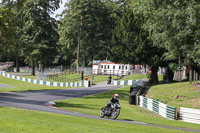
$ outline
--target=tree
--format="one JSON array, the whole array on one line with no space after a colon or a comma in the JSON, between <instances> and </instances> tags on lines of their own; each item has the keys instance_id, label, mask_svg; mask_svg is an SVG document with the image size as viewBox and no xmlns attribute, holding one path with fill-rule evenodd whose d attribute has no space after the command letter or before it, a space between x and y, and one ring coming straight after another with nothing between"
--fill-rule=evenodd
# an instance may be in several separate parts
<instances>
[{"instance_id":1,"label":"tree","mask_svg":"<svg viewBox=\"0 0 200 133\"><path fill-rule=\"evenodd\" d=\"M3 17L8 19L6 19L7 22L10 26L12 30L13 31L7 30L7 34L3 34L6 35L6 40L9 40L6 43L7 46L10 46L5 49L8 51L10 51L5 54L7 58L11 58L12 59L16 58L16 64L17 72L19 72L19 59L21 55L21 48L23 47L22 43L23 44L20 39L21 34L20 31L22 27L22 17L21 12L23 4L26 1L24 0L11 0L13 1L7 0L2 0L1 7L2 5L2 9L7 9L10 13Z\"/></svg>"},{"instance_id":2,"label":"tree","mask_svg":"<svg viewBox=\"0 0 200 133\"><path fill-rule=\"evenodd\" d=\"M134 9L133 5L135 4L135 1L123 1L125 2L119 4L119 11L121 12L116 15L117 24L113 33L113 46L112 50L113 56L112 55L113 59L114 60L118 62L120 61L124 63L137 64L149 65L151 67L152 73L150 80L151 83L158 83L158 77L157 72L159 67L162 66L167 66L167 62L163 61L162 58L163 54L165 51L165 49L155 46L150 38L147 30L143 28L144 20L144 16L133 11Z\"/></svg>"},{"instance_id":3,"label":"tree","mask_svg":"<svg viewBox=\"0 0 200 133\"><path fill-rule=\"evenodd\" d=\"M90 64L91 64L93 59L104 59L108 56L110 40L111 40L111 28L109 16L109 12L104 1L98 0L70 0L70 1L66 3L66 9L63 13L64 18L62 19L61 20L59 31L61 38L60 37L60 42L62 45L63 52L62 52L66 59L70 59L71 57L71 62L76 62L78 67L79 65L83 66L86 66Z\"/></svg>"},{"instance_id":4,"label":"tree","mask_svg":"<svg viewBox=\"0 0 200 133\"><path fill-rule=\"evenodd\" d=\"M181 0L183 1L178 0L172 1L162 0L138 0L136 7L137 12L140 12L146 18L145 23L143 26L148 31L152 41L153 41L155 46L161 47L166 49L165 58L167 60L176 60L176 64L182 60L182 64L190 66L198 62L199 52L199 26L199 22L200 14L199 16L200 8L200 2L196 0Z\"/></svg>"},{"instance_id":5,"label":"tree","mask_svg":"<svg viewBox=\"0 0 200 133\"><path fill-rule=\"evenodd\" d=\"M43 71L45 65L49 64L53 62L57 53L56 46L57 48L57 43L59 36L56 30L56 21L55 19L50 17L50 14L54 12L59 6L60 0L45 0L47 1L39 0L29 0L23 4L23 18L24 22L22 30L23 34L20 39L25 43L25 47L23 49L23 54L25 57L25 61L32 66L32 75L36 74L35 73L35 64L40 64L41 66L41 70Z\"/></svg>"},{"instance_id":6,"label":"tree","mask_svg":"<svg viewBox=\"0 0 200 133\"><path fill-rule=\"evenodd\" d=\"M1 55L0 56L3 56L7 55L7 56L11 54L13 49L12 48L16 43L15 44L16 40L16 32L15 34L16 26L14 20L14 15L13 11L10 10L9 7L8 7L1 5L0 10L0 47L1 47L0 51Z\"/></svg>"}]
</instances>

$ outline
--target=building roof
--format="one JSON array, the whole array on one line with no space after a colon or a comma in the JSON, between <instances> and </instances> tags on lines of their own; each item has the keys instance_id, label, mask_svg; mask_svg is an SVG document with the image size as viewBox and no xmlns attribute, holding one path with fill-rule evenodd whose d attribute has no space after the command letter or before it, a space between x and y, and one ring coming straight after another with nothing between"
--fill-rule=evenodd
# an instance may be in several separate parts
<instances>
[{"instance_id":1,"label":"building roof","mask_svg":"<svg viewBox=\"0 0 200 133\"><path fill-rule=\"evenodd\" d=\"M110 63L114 64L114 63L108 60L105 60L100 63Z\"/></svg>"}]
</instances>

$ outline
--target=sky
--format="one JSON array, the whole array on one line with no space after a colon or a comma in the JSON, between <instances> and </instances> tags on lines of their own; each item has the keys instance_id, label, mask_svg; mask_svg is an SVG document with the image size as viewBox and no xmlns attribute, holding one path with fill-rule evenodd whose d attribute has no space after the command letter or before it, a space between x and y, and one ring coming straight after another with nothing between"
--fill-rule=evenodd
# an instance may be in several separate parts
<instances>
[{"instance_id":1,"label":"sky","mask_svg":"<svg viewBox=\"0 0 200 133\"><path fill-rule=\"evenodd\" d=\"M54 17L58 14L61 14L64 9L64 6L67 1L68 0L62 0L62 3L60 3L60 8L55 11L54 14L50 15L53 17L57 19L57 20L61 19L57 17L58 18Z\"/></svg>"}]
</instances>

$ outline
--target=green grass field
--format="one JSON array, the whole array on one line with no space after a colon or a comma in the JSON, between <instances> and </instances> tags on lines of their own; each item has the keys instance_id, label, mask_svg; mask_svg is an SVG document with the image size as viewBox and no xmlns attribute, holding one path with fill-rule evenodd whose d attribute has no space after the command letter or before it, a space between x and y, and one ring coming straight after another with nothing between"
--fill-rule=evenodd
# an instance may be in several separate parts
<instances>
[{"instance_id":1,"label":"green grass field","mask_svg":"<svg viewBox=\"0 0 200 133\"><path fill-rule=\"evenodd\" d=\"M156 85L151 87L148 92L147 97L149 97L167 104L170 105L177 107L182 107L195 108L200 109L200 90L194 87L188 82L181 82L183 83L178 83L164 84ZM179 95L179 98L177 99L173 98L178 95Z\"/></svg>"},{"instance_id":2,"label":"green grass field","mask_svg":"<svg viewBox=\"0 0 200 133\"><path fill-rule=\"evenodd\" d=\"M147 79L148 78L146 74L133 74L131 75L125 76L124 78L120 79L121 81L124 80L134 80L143 79ZM162 81L163 80L163 76L162 75L158 75L159 82L160 81Z\"/></svg>"},{"instance_id":3,"label":"green grass field","mask_svg":"<svg viewBox=\"0 0 200 133\"><path fill-rule=\"evenodd\" d=\"M4 115L0 115L0 132L3 133L57 133L113 133L134 133L132 132L139 133L157 133L162 132L169 133L167 132L174 133L183 133L183 131L169 129L163 128L150 127L141 125L130 124L126 123L109 121L103 120L99 120L86 118L71 116L59 114L48 113L42 112L19 109L14 108L0 107L0 113Z\"/></svg>"},{"instance_id":4,"label":"green grass field","mask_svg":"<svg viewBox=\"0 0 200 133\"><path fill-rule=\"evenodd\" d=\"M25 82L12 79L7 78L2 76L0 76L0 84L3 84L13 86L12 88L0 88L0 92L15 91L23 91L34 90L38 90L53 89L60 89L63 87L55 87L40 85L29 83Z\"/></svg>"},{"instance_id":5,"label":"green grass field","mask_svg":"<svg viewBox=\"0 0 200 133\"><path fill-rule=\"evenodd\" d=\"M49 81L57 81L55 82L60 81L62 81L61 78L66 79L66 80L69 79L69 82L72 82L74 78L74 82L81 82L80 77L82 76L79 74L68 74L66 75L60 75L50 78L46 79ZM108 75L94 75L94 84L96 84L102 82L107 81ZM36 79L36 76L25 76L23 77L34 79ZM88 80L92 82L92 77L90 77L92 76L88 77ZM116 79L120 77L114 76L112 76L112 79Z\"/></svg>"},{"instance_id":6,"label":"green grass field","mask_svg":"<svg viewBox=\"0 0 200 133\"><path fill-rule=\"evenodd\" d=\"M145 109L141 108L138 106L129 105L128 103L129 97L129 86L126 86L126 87L118 89L113 91L100 94L92 96L76 99L66 100L56 101L56 107L62 108L62 109L75 111L88 114L97 116L99 115L99 111L97 111L107 104L110 98L114 93L118 93L120 97L119 100L120 100L121 108L121 113L118 119L125 120L130 120L148 123L152 124L169 126L186 128L199 129L200 129L200 126L196 124L192 124L179 121L169 120L162 117L156 114ZM73 108L76 107L76 110Z\"/></svg>"},{"instance_id":7,"label":"green grass field","mask_svg":"<svg viewBox=\"0 0 200 133\"><path fill-rule=\"evenodd\" d=\"M129 133L136 132L150 132L154 133L159 132L173 133L184 132L182 131L162 128L150 127L125 123L109 121L84 118L77 117L65 115L48 113L42 112L19 109L14 108L0 107L0 113L4 115L0 115L0 132L12 133L25 132L32 133L38 132L47 133L51 132L60 133L66 132L67 133L75 133L79 132L84 133L96 133L125 132ZM129 94L129 85L124 87L116 90L82 98L66 100L56 101L56 106L63 109L68 110L74 111L97 116L99 115L99 109L106 105L106 104L110 98L114 93L118 93L120 96L121 109L121 113L118 119L132 121L136 121L159 125L196 129L200 130L200 126L197 124L193 124L177 121L165 119L154 113L139 107L128 104ZM153 86L149 91L148 97L149 96L164 102L167 98L177 94L188 97L193 98L198 98L199 92L194 88L187 82L183 83L179 83L159 85ZM32 84L7 78L0 76L0 83L15 86L15 88L1 88L0 92L9 91L37 90L46 89L59 89L59 87L51 87ZM167 103L174 104L172 99ZM163 97L159 95L163 93ZM180 98L179 100L176 104L180 102ZM101 76L100 82L102 78Z\"/></svg>"}]
</instances>

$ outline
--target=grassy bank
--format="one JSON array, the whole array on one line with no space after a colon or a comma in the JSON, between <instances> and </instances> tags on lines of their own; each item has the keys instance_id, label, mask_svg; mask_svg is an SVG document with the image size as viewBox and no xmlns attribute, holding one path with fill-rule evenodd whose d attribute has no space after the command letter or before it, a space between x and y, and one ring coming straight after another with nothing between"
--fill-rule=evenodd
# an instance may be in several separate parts
<instances>
[{"instance_id":1,"label":"grassy bank","mask_svg":"<svg viewBox=\"0 0 200 133\"><path fill-rule=\"evenodd\" d=\"M113 132L118 133L128 133L135 132L145 133L147 132L152 133L161 132L180 133L184 131L180 131L176 130L162 128L150 127L141 125L137 125L119 122L108 121L102 120L98 120L72 116L57 114L47 113L43 112L31 111L19 109L14 108L0 107L0 113L4 115L0 115L0 132L5 133L23 133L21 132L30 133L103 133L109 133Z\"/></svg>"},{"instance_id":2,"label":"grassy bank","mask_svg":"<svg viewBox=\"0 0 200 133\"><path fill-rule=\"evenodd\" d=\"M124 80L133 80L144 79L148 79L147 75L145 74L133 74L131 75L125 76L124 78L120 79L121 81ZM158 75L159 82L160 81L164 80L163 79L163 75Z\"/></svg>"},{"instance_id":3,"label":"grassy bank","mask_svg":"<svg viewBox=\"0 0 200 133\"><path fill-rule=\"evenodd\" d=\"M148 92L147 97L149 97L167 104L170 105L177 107L184 107L195 108L200 109L200 90L194 87L188 82L181 82L183 83L178 83L164 84L156 85L151 87Z\"/></svg>"},{"instance_id":4,"label":"grassy bank","mask_svg":"<svg viewBox=\"0 0 200 133\"><path fill-rule=\"evenodd\" d=\"M74 82L81 82L81 75L79 74L69 74L67 75L60 75L49 78L47 78L48 81L52 81L59 82L57 81L61 82L59 81L66 82L64 81L69 82L73 82L74 79ZM94 75L94 84L96 84L102 82L107 81L108 75ZM25 76L23 77L34 79L36 79L36 76ZM88 80L92 82L92 77L90 76L89 75ZM112 79L116 79L120 77L114 76L112 76Z\"/></svg>"},{"instance_id":5,"label":"grassy bank","mask_svg":"<svg viewBox=\"0 0 200 133\"><path fill-rule=\"evenodd\" d=\"M0 76L0 84L4 84L7 85L12 86L14 87L6 88L0 88L0 92L15 91L23 91L34 90L38 90L53 89L60 89L63 87L53 87L49 86L41 85L34 84L21 81L7 78L2 76Z\"/></svg>"},{"instance_id":6,"label":"grassy bank","mask_svg":"<svg viewBox=\"0 0 200 133\"><path fill-rule=\"evenodd\" d=\"M162 117L154 113L144 109L137 106L130 105L128 104L129 96L128 94L129 90L129 86L126 86L126 87L118 89L113 91L100 94L92 96L76 99L67 100L57 101L56 104L57 107L67 110L71 110L79 112L97 116L99 115L99 109L106 105L110 98L114 93L118 93L120 97L120 101L121 107L122 107L120 117L119 115L118 119L135 121L144 122L152 124L163 125L168 126L179 127L196 129L200 129L200 126L196 124L184 123L184 122L169 120Z\"/></svg>"}]
</instances>

